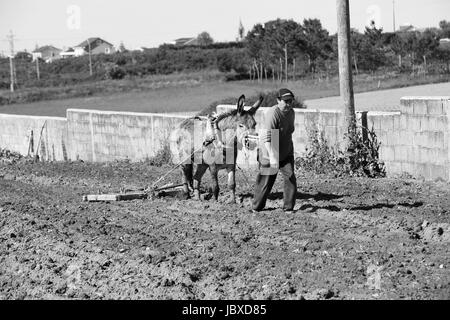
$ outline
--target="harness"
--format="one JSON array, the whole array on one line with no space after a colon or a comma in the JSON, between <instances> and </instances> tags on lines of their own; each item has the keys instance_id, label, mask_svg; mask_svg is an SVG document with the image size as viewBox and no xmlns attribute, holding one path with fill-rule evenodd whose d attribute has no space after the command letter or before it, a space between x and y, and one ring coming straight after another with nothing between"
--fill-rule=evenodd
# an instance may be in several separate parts
<instances>
[{"instance_id":1,"label":"harness","mask_svg":"<svg viewBox=\"0 0 450 320\"><path fill-rule=\"evenodd\" d=\"M223 144L221 132L219 128L218 127L217 116L208 114L207 116L197 116L193 118L199 120L203 121L207 121L206 128L206 136L204 141L203 142L203 146L207 146L213 143L216 148L219 148L223 146Z\"/></svg>"}]
</instances>

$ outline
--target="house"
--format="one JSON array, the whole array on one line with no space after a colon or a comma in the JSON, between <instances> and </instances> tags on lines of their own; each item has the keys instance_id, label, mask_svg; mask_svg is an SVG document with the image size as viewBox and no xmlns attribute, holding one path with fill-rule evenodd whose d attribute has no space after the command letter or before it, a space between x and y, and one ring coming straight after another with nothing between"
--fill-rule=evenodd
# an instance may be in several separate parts
<instances>
[{"instance_id":1,"label":"house","mask_svg":"<svg viewBox=\"0 0 450 320\"><path fill-rule=\"evenodd\" d=\"M412 25L408 23L405 24L401 25L400 24L398 31L399 32L423 32L428 28L417 28Z\"/></svg>"},{"instance_id":2,"label":"house","mask_svg":"<svg viewBox=\"0 0 450 320\"><path fill-rule=\"evenodd\" d=\"M46 62L51 62L55 60L60 59L61 57L60 53L63 51L51 45L45 45L47 46L43 46L36 49L32 52L33 61L34 61L38 58L42 59Z\"/></svg>"},{"instance_id":3,"label":"house","mask_svg":"<svg viewBox=\"0 0 450 320\"><path fill-rule=\"evenodd\" d=\"M71 47L61 52L60 55L62 58L66 58L75 56L75 50Z\"/></svg>"},{"instance_id":4,"label":"house","mask_svg":"<svg viewBox=\"0 0 450 320\"><path fill-rule=\"evenodd\" d=\"M102 39L97 37L93 37L86 40L76 46L68 49L64 55L67 56L81 56L90 52L92 55L97 54L111 54L116 52L116 50L112 44ZM73 49L73 54L71 53Z\"/></svg>"},{"instance_id":5,"label":"house","mask_svg":"<svg viewBox=\"0 0 450 320\"><path fill-rule=\"evenodd\" d=\"M138 46L140 47L137 47L131 51L141 52L143 52L149 49L147 48L142 46Z\"/></svg>"},{"instance_id":6,"label":"house","mask_svg":"<svg viewBox=\"0 0 450 320\"><path fill-rule=\"evenodd\" d=\"M189 38L181 38L174 40L176 46L196 45L198 45L198 38L196 37L193 37Z\"/></svg>"}]
</instances>

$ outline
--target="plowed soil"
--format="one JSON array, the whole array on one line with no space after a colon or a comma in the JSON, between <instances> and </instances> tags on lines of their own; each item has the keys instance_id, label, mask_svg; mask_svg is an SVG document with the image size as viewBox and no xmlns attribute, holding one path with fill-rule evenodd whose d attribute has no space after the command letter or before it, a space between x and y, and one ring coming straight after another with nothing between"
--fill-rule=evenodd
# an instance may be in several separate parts
<instances>
[{"instance_id":1,"label":"plowed soil","mask_svg":"<svg viewBox=\"0 0 450 320\"><path fill-rule=\"evenodd\" d=\"M277 181L266 210L256 214L249 212L253 191L254 171L237 172L239 204L228 204L225 173L220 173L221 191L218 203L212 200L194 201L170 193L155 199L109 202L82 202L82 195L117 191L123 187L133 189L149 185L166 172L170 167L153 167L143 163L86 164L81 162L65 163L36 163L20 161L12 164L0 163L0 299L291 299L450 299L450 184L443 182L428 182L405 178L391 179L335 178L298 172L299 193L294 214L282 212L281 176ZM164 182L178 182L181 178L178 172ZM207 191L210 176L206 173L203 185Z\"/></svg>"}]
</instances>

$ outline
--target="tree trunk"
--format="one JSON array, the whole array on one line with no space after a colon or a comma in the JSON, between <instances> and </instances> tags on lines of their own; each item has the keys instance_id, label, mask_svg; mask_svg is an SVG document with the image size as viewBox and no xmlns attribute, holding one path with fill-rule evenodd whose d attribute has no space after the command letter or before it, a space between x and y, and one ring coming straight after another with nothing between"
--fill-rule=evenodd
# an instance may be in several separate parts
<instances>
[{"instance_id":1,"label":"tree trunk","mask_svg":"<svg viewBox=\"0 0 450 320\"><path fill-rule=\"evenodd\" d=\"M39 63L39 58L36 58L36 68L37 76L37 80L40 80L40 76Z\"/></svg>"},{"instance_id":2,"label":"tree trunk","mask_svg":"<svg viewBox=\"0 0 450 320\"><path fill-rule=\"evenodd\" d=\"M358 69L357 61L356 56L353 56L354 63L356 74L359 74Z\"/></svg>"},{"instance_id":3,"label":"tree trunk","mask_svg":"<svg viewBox=\"0 0 450 320\"><path fill-rule=\"evenodd\" d=\"M349 0L337 0L336 3L337 7L338 35L339 74L340 82L340 93L344 109L345 129L348 135L346 140L344 136L344 146L346 151L349 149L351 141L355 138L356 132L356 118L354 102L353 79L352 77L351 62L350 27L350 23Z\"/></svg>"},{"instance_id":4,"label":"tree trunk","mask_svg":"<svg viewBox=\"0 0 450 320\"><path fill-rule=\"evenodd\" d=\"M287 44L285 44L284 53L285 51L285 79L287 83L288 81L288 61L287 48Z\"/></svg>"},{"instance_id":5,"label":"tree trunk","mask_svg":"<svg viewBox=\"0 0 450 320\"><path fill-rule=\"evenodd\" d=\"M400 53L398 56L399 69L400 68L402 68L402 57Z\"/></svg>"},{"instance_id":6,"label":"tree trunk","mask_svg":"<svg viewBox=\"0 0 450 320\"><path fill-rule=\"evenodd\" d=\"M292 76L294 82L295 80L296 66L296 60L294 57L293 62L293 78Z\"/></svg>"},{"instance_id":7,"label":"tree trunk","mask_svg":"<svg viewBox=\"0 0 450 320\"><path fill-rule=\"evenodd\" d=\"M260 80L262 83L263 79L263 64L261 61L260 66L260 73L261 77Z\"/></svg>"},{"instance_id":8,"label":"tree trunk","mask_svg":"<svg viewBox=\"0 0 450 320\"><path fill-rule=\"evenodd\" d=\"M423 56L424 64L424 70L426 74L427 72L427 60L425 55Z\"/></svg>"},{"instance_id":9,"label":"tree trunk","mask_svg":"<svg viewBox=\"0 0 450 320\"><path fill-rule=\"evenodd\" d=\"M282 64L282 59L281 57L279 58L280 66L279 81L282 82L282 75L283 71Z\"/></svg>"},{"instance_id":10,"label":"tree trunk","mask_svg":"<svg viewBox=\"0 0 450 320\"><path fill-rule=\"evenodd\" d=\"M254 66L257 79L258 82L260 77L259 72L258 66L256 60L256 58L254 61Z\"/></svg>"}]
</instances>

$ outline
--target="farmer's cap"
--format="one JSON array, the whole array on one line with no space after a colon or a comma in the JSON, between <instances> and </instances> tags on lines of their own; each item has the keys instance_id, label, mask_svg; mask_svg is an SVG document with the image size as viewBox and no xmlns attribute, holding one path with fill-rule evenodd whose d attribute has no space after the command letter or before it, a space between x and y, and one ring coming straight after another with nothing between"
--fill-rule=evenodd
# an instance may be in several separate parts
<instances>
[{"instance_id":1,"label":"farmer's cap","mask_svg":"<svg viewBox=\"0 0 450 320\"><path fill-rule=\"evenodd\" d=\"M280 100L290 100L294 99L294 94L289 89L283 88L279 90L277 98Z\"/></svg>"}]
</instances>

